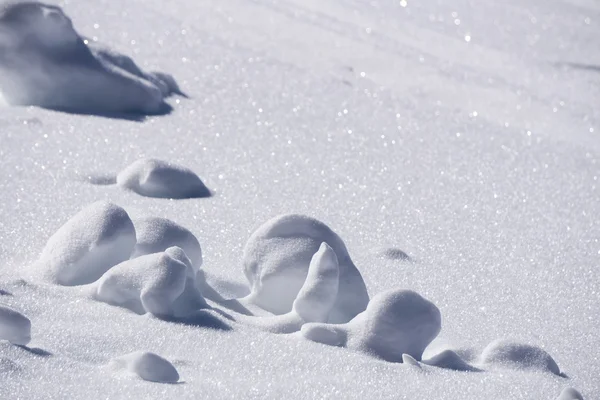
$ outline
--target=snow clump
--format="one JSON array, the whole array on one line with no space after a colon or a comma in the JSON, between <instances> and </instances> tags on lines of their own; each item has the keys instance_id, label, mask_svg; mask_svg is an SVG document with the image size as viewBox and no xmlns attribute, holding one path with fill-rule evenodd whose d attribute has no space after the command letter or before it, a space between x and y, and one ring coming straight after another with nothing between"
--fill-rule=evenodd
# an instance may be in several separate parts
<instances>
[{"instance_id":1,"label":"snow clump","mask_svg":"<svg viewBox=\"0 0 600 400\"><path fill-rule=\"evenodd\" d=\"M560 369L554 359L544 350L539 347L507 339L499 339L489 344L483 351L481 355L481 362L486 365L495 365L518 369L526 369L550 372L557 375L561 375Z\"/></svg>"},{"instance_id":2,"label":"snow clump","mask_svg":"<svg viewBox=\"0 0 600 400\"><path fill-rule=\"evenodd\" d=\"M9 307L0 305L0 340L6 340L13 344L26 346L31 340L31 322L25 315Z\"/></svg>"},{"instance_id":3,"label":"snow clump","mask_svg":"<svg viewBox=\"0 0 600 400\"><path fill-rule=\"evenodd\" d=\"M109 367L115 370L125 370L136 375L142 379L148 381L162 383L175 383L179 381L179 374L173 364L164 358L154 353L150 352L138 351L115 358L109 363Z\"/></svg>"}]
</instances>

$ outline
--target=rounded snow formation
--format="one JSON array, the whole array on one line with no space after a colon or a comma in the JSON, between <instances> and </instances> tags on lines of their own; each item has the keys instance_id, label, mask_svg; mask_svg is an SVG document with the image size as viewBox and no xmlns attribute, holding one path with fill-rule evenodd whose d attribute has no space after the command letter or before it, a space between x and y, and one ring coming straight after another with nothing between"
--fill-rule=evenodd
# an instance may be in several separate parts
<instances>
[{"instance_id":1,"label":"rounded snow formation","mask_svg":"<svg viewBox=\"0 0 600 400\"><path fill-rule=\"evenodd\" d=\"M339 268L337 258L332 248L323 242L319 249L313 256L311 260L306 280L293 304L291 311L285 314L268 317L239 317L240 321L245 322L274 333L291 333L299 331L304 323L315 322L326 322L337 297L339 278Z\"/></svg>"},{"instance_id":2,"label":"rounded snow formation","mask_svg":"<svg viewBox=\"0 0 600 400\"><path fill-rule=\"evenodd\" d=\"M193 267L189 272L193 277L202 264L202 252L200 244L192 232L180 225L170 220L164 218L150 217L133 221L136 230L137 242L130 258L135 258L140 256L164 251L170 247L176 246L182 249L192 262Z\"/></svg>"},{"instance_id":3,"label":"rounded snow formation","mask_svg":"<svg viewBox=\"0 0 600 400\"><path fill-rule=\"evenodd\" d=\"M175 367L166 359L152 352L147 352L139 351L124 355L111 360L110 367L117 369L124 369L136 375L142 379L148 381L162 383L177 383L179 380L179 374Z\"/></svg>"},{"instance_id":4,"label":"rounded snow formation","mask_svg":"<svg viewBox=\"0 0 600 400\"><path fill-rule=\"evenodd\" d=\"M359 271L353 263L342 239L325 224L308 216L291 214L279 216L267 221L252 234L245 247L243 258L244 272L250 284L251 294L244 300L275 314L284 314L292 310L293 304L306 280L312 258L324 241L335 253L339 267L339 275L338 290L335 303L330 312L328 322L333 323L344 323L350 320L366 308L369 298L365 284Z\"/></svg>"},{"instance_id":5,"label":"rounded snow formation","mask_svg":"<svg viewBox=\"0 0 600 400\"><path fill-rule=\"evenodd\" d=\"M432 357L423 361L423 363L428 365L435 366L441 368L448 369L456 371L479 371L478 369L470 365L465 361L455 352L449 349L447 349Z\"/></svg>"},{"instance_id":6,"label":"rounded snow formation","mask_svg":"<svg viewBox=\"0 0 600 400\"><path fill-rule=\"evenodd\" d=\"M136 243L136 235L133 223L124 209L114 204L101 201L93 203L82 210L68 221L53 235L49 239L39 258L38 267L43 269L45 276L53 282L62 285L70 286L87 284L95 281L114 265L128 259Z\"/></svg>"},{"instance_id":7,"label":"rounded snow formation","mask_svg":"<svg viewBox=\"0 0 600 400\"><path fill-rule=\"evenodd\" d=\"M412 290L391 290L377 295L369 303L367 309L348 323L339 325L329 324L307 324L302 327L301 333L307 339L325 344L345 347L364 352L385 360L393 362L402 362L403 355L411 355L415 360L420 360L425 349L438 334L441 329L441 315L439 309L431 302Z\"/></svg>"},{"instance_id":8,"label":"rounded snow formation","mask_svg":"<svg viewBox=\"0 0 600 400\"><path fill-rule=\"evenodd\" d=\"M31 340L31 322L25 315L9 307L0 305L0 340L6 340L13 344L20 345L27 345Z\"/></svg>"},{"instance_id":9,"label":"rounded snow formation","mask_svg":"<svg viewBox=\"0 0 600 400\"><path fill-rule=\"evenodd\" d=\"M160 317L183 316L202 308L206 308L207 304L195 284L195 279L189 276L188 271L191 263L180 248L170 248L163 252L146 255L120 263L109 270L95 284L95 299L109 304L127 308L139 314L149 313Z\"/></svg>"},{"instance_id":10,"label":"rounded snow formation","mask_svg":"<svg viewBox=\"0 0 600 400\"><path fill-rule=\"evenodd\" d=\"M575 389L570 387L566 387L568 388L563 389L557 400L584 400L582 395Z\"/></svg>"},{"instance_id":11,"label":"rounded snow formation","mask_svg":"<svg viewBox=\"0 0 600 400\"><path fill-rule=\"evenodd\" d=\"M409 261L412 259L404 251L398 248L392 247L387 248L377 249L377 255L382 258L397 261Z\"/></svg>"},{"instance_id":12,"label":"rounded snow formation","mask_svg":"<svg viewBox=\"0 0 600 400\"><path fill-rule=\"evenodd\" d=\"M173 93L181 94L173 78L165 73L145 73L128 57L109 50L96 47L77 33L70 19L60 7L35 1L10 2L0 7L0 92L7 103L13 105L32 105L78 113L105 115L125 113L150 114L161 114L170 109L164 101L165 97Z\"/></svg>"},{"instance_id":13,"label":"rounded snow formation","mask_svg":"<svg viewBox=\"0 0 600 400\"><path fill-rule=\"evenodd\" d=\"M553 358L544 350L538 347L506 339L499 339L489 344L483 351L481 357L481 363L488 365L497 365L510 368L536 370L546 372L550 372L557 375L561 375L559 367Z\"/></svg>"},{"instance_id":14,"label":"rounded snow formation","mask_svg":"<svg viewBox=\"0 0 600 400\"><path fill-rule=\"evenodd\" d=\"M143 196L158 198L183 199L209 197L211 194L209 190L195 173L187 168L164 161L156 159L147 158L138 160L127 167L117 175L116 181L119 186L133 191Z\"/></svg>"}]
</instances>

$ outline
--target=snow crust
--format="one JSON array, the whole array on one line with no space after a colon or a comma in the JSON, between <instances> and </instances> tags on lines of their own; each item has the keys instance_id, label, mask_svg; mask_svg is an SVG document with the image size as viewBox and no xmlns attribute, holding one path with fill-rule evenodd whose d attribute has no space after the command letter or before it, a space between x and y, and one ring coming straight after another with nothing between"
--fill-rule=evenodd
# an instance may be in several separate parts
<instances>
[{"instance_id":1,"label":"snow crust","mask_svg":"<svg viewBox=\"0 0 600 400\"><path fill-rule=\"evenodd\" d=\"M133 223L124 209L110 202L101 201L90 204L70 219L49 238L36 264L36 268L48 279L54 283L67 286L81 285L90 283L95 281L113 266L128 259L136 243L136 235Z\"/></svg>"},{"instance_id":2,"label":"snow crust","mask_svg":"<svg viewBox=\"0 0 600 400\"><path fill-rule=\"evenodd\" d=\"M441 329L441 315L439 309L432 303L415 292L408 290L390 290L377 295L370 301L366 310L347 323L338 325L330 324L307 324L302 327L302 335L307 339L334 346L341 346L370 354L388 361L401 362L404 353L420 361L425 349L438 334Z\"/></svg>"},{"instance_id":3,"label":"snow crust","mask_svg":"<svg viewBox=\"0 0 600 400\"><path fill-rule=\"evenodd\" d=\"M180 91L173 78L169 74L143 72L132 59L115 51L92 45L74 29L71 19L58 6L33 1L29 2L9 2L3 5L0 14L0 90L8 103L14 105L32 105L74 112L96 114L129 113L155 114L163 112L167 106L164 100L166 96Z\"/></svg>"},{"instance_id":4,"label":"snow crust","mask_svg":"<svg viewBox=\"0 0 600 400\"><path fill-rule=\"evenodd\" d=\"M0 340L5 340L17 345L27 345L31 340L31 322L28 317L17 311L7 306L0 305Z\"/></svg>"},{"instance_id":5,"label":"snow crust","mask_svg":"<svg viewBox=\"0 0 600 400\"><path fill-rule=\"evenodd\" d=\"M336 323L347 322L366 308L369 298L365 284L360 273L352 261L343 240L325 224L309 216L289 214L276 217L266 222L255 231L246 243L243 256L244 273L250 284L251 293L245 300L275 314L283 314L291 310L294 302L306 280L312 258L324 242L334 251L339 267L339 281L335 303L329 315L329 322Z\"/></svg>"},{"instance_id":6,"label":"snow crust","mask_svg":"<svg viewBox=\"0 0 600 400\"><path fill-rule=\"evenodd\" d=\"M175 367L166 359L154 353L150 352L138 351L115 358L110 363L110 367L114 369L124 369L144 380L159 383L175 383L179 381L179 374Z\"/></svg>"},{"instance_id":7,"label":"snow crust","mask_svg":"<svg viewBox=\"0 0 600 400\"><path fill-rule=\"evenodd\" d=\"M201 180L194 172L187 168L169 162L156 159L146 158L148 159L141 159L128 166L117 175L116 182L119 186L133 191L143 196L162 198L183 199L205 197L210 196L210 192Z\"/></svg>"}]
</instances>

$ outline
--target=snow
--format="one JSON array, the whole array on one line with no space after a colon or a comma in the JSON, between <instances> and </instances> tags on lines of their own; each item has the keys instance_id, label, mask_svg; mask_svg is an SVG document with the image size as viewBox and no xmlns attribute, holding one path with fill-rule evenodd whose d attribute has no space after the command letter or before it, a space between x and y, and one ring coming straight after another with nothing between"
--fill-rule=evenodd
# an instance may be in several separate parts
<instances>
[{"instance_id":1,"label":"snow","mask_svg":"<svg viewBox=\"0 0 600 400\"><path fill-rule=\"evenodd\" d=\"M156 159L141 159L128 166L117 175L116 182L119 186L133 191L143 196L161 198L184 199L204 197L210 196L210 192L197 175L189 169L172 163Z\"/></svg>"},{"instance_id":2,"label":"snow","mask_svg":"<svg viewBox=\"0 0 600 400\"><path fill-rule=\"evenodd\" d=\"M248 240L244 249L243 260L245 274L250 284L251 293L245 300L275 314L282 314L290 311L294 301L306 279L311 259L323 242L332 248L336 256L339 267L339 281L336 300L329 316L329 322L347 322L366 308L369 297L361 274L353 263L342 239L325 224L313 218L302 215L282 215L268 221L256 230Z\"/></svg>"},{"instance_id":3,"label":"snow","mask_svg":"<svg viewBox=\"0 0 600 400\"><path fill-rule=\"evenodd\" d=\"M113 369L117 369L122 368L138 376L142 379L148 381L162 383L175 383L179 381L179 375L175 367L166 359L152 352L146 352L139 351L118 357L112 360L110 366Z\"/></svg>"},{"instance_id":4,"label":"snow","mask_svg":"<svg viewBox=\"0 0 600 400\"><path fill-rule=\"evenodd\" d=\"M7 73L7 61L1 61L0 82L28 89L4 94L27 100L34 95L30 79L39 78L44 93L61 88L55 100L84 106L85 112L67 113L36 107L2 105L0 116L0 303L29 317L33 340L25 347L0 340L0 398L51 399L109 398L316 399L330 398L495 399L556 399L565 388L574 388L586 399L600 398L600 364L594 350L600 347L598 308L600 251L599 154L599 91L597 38L600 34L600 7L594 0L420 1L291 0L269 1L145 0L101 1L48 0L62 8L96 60L106 66L87 73L75 63L62 68L38 46L17 54L18 67ZM343 260L334 243L312 235L310 252L289 239L304 260L292 293L285 293L285 309L274 313L241 300L253 290L244 276L244 244L266 220L293 213L325 222L342 240L371 298L404 287L433 302L443 317L442 329L414 365L384 360L361 350L342 347L338 324L305 323L291 308L308 276L310 261L324 241L335 251L343 277ZM99 200L120 205L134 222L147 217L168 219L189 230L200 241L203 261L194 283L186 270L181 302L193 309L199 293L208 305L186 316L157 317L94 300L90 294L97 281L81 286L61 286L37 273L36 262L49 237L82 208ZM192 170L212 192L208 198L174 200L144 196L114 184L120 170L142 159L157 159ZM159 354L174 365L185 382L168 385L127 378L128 370L112 373L105 368L113 359L141 350ZM498 337L542 348L560 366L561 376L543 369L481 362L482 350ZM452 362L450 350L479 372L458 371L425 363L441 354ZM150 70L169 73L188 97L163 95L173 86ZM5 25L0 28L0 59L15 42ZM396 248L410 256L410 262L392 259L379 251ZM129 58L148 79L126 72ZM67 36L48 35L47 45L59 45ZM284 330L301 329L287 334L269 329L274 318ZM106 49L122 56L103 60L100 53ZM146 115L162 101L160 115ZM316 340L303 337L308 324ZM117 98L114 88L125 88L125 97ZM78 247L73 238L59 249ZM178 250L170 257L187 264ZM94 228L73 237L86 239ZM124 116L123 109L138 109Z\"/></svg>"},{"instance_id":5,"label":"snow","mask_svg":"<svg viewBox=\"0 0 600 400\"><path fill-rule=\"evenodd\" d=\"M192 261L192 268L188 271L191 276L195 276L195 274L202 265L202 253L200 244L194 234L184 227L171 220L165 218L155 217L147 217L133 220L135 226L137 241L131 257L134 258L143 255L155 253L164 251L170 247L176 246L185 252L186 256Z\"/></svg>"},{"instance_id":6,"label":"snow","mask_svg":"<svg viewBox=\"0 0 600 400\"><path fill-rule=\"evenodd\" d=\"M111 267L128 258L132 251L136 242L136 236L134 226L126 211L115 204L103 201L98 201L87 206L69 220L49 238L36 264L35 268L47 279L54 283L68 286L88 284L96 280Z\"/></svg>"},{"instance_id":7,"label":"snow","mask_svg":"<svg viewBox=\"0 0 600 400\"><path fill-rule=\"evenodd\" d=\"M9 307L0 305L0 340L5 340L17 345L27 345L31 340L31 321L23 314Z\"/></svg>"},{"instance_id":8,"label":"snow","mask_svg":"<svg viewBox=\"0 0 600 400\"><path fill-rule=\"evenodd\" d=\"M408 290L391 290L379 294L372 298L366 310L347 323L338 325L318 324L307 324L302 327L302 335L309 340L326 339L320 343L331 345L340 345L354 350L361 351L382 359L393 362L401 362L403 354L409 355L419 361L425 349L438 334L441 329L441 317L439 309L432 303L415 292ZM329 334L335 331L335 335Z\"/></svg>"},{"instance_id":9,"label":"snow","mask_svg":"<svg viewBox=\"0 0 600 400\"><path fill-rule=\"evenodd\" d=\"M576 389L568 387L568 388L563 389L563 390L557 400L583 400L582 396Z\"/></svg>"},{"instance_id":10,"label":"snow","mask_svg":"<svg viewBox=\"0 0 600 400\"><path fill-rule=\"evenodd\" d=\"M539 347L507 339L499 339L489 344L483 351L481 355L481 361L484 365L493 366L497 365L511 368L528 369L532 369L552 373L557 375L561 374L559 367L553 358L544 350Z\"/></svg>"},{"instance_id":11,"label":"snow","mask_svg":"<svg viewBox=\"0 0 600 400\"><path fill-rule=\"evenodd\" d=\"M423 363L429 365L456 371L478 371L477 368L470 365L466 362L455 352L449 349L447 349L426 360L423 360Z\"/></svg>"}]
</instances>

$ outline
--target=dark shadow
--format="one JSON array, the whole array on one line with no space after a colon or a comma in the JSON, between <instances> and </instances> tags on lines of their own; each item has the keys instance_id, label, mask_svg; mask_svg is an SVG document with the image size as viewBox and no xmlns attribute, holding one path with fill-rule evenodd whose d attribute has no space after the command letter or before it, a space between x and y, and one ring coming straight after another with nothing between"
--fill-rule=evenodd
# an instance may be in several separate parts
<instances>
[{"instance_id":1,"label":"dark shadow","mask_svg":"<svg viewBox=\"0 0 600 400\"><path fill-rule=\"evenodd\" d=\"M23 345L15 345L18 347L28 352L37 356L44 357L49 357L53 355L53 354L45 350L38 348L33 347L33 348L28 347Z\"/></svg>"},{"instance_id":2,"label":"dark shadow","mask_svg":"<svg viewBox=\"0 0 600 400\"><path fill-rule=\"evenodd\" d=\"M411 257L403 251L401 249L393 247L383 249L379 252L379 256L390 260L399 261L412 261Z\"/></svg>"},{"instance_id":3,"label":"dark shadow","mask_svg":"<svg viewBox=\"0 0 600 400\"><path fill-rule=\"evenodd\" d=\"M2 289L0 289L0 296L13 296L12 293Z\"/></svg>"},{"instance_id":4,"label":"dark shadow","mask_svg":"<svg viewBox=\"0 0 600 400\"><path fill-rule=\"evenodd\" d=\"M583 70L584 71L599 72L600 74L600 65L586 64L582 63L564 62L555 63L556 66L569 69Z\"/></svg>"},{"instance_id":5,"label":"dark shadow","mask_svg":"<svg viewBox=\"0 0 600 400\"><path fill-rule=\"evenodd\" d=\"M164 321L190 326L212 329L215 330L228 331L232 330L232 327L212 312L218 310L199 310L185 317L163 316L158 318ZM219 315L227 316L227 313L218 312Z\"/></svg>"},{"instance_id":6,"label":"dark shadow","mask_svg":"<svg viewBox=\"0 0 600 400\"><path fill-rule=\"evenodd\" d=\"M135 122L144 122L149 117L170 115L174 109L170 104L163 102L160 110L156 113L149 114L130 112L117 113L101 112L96 112L93 110L84 111L80 110L74 110L66 108L60 108L40 107L53 111L76 115L89 116L93 116L105 118L125 120Z\"/></svg>"}]
</instances>

